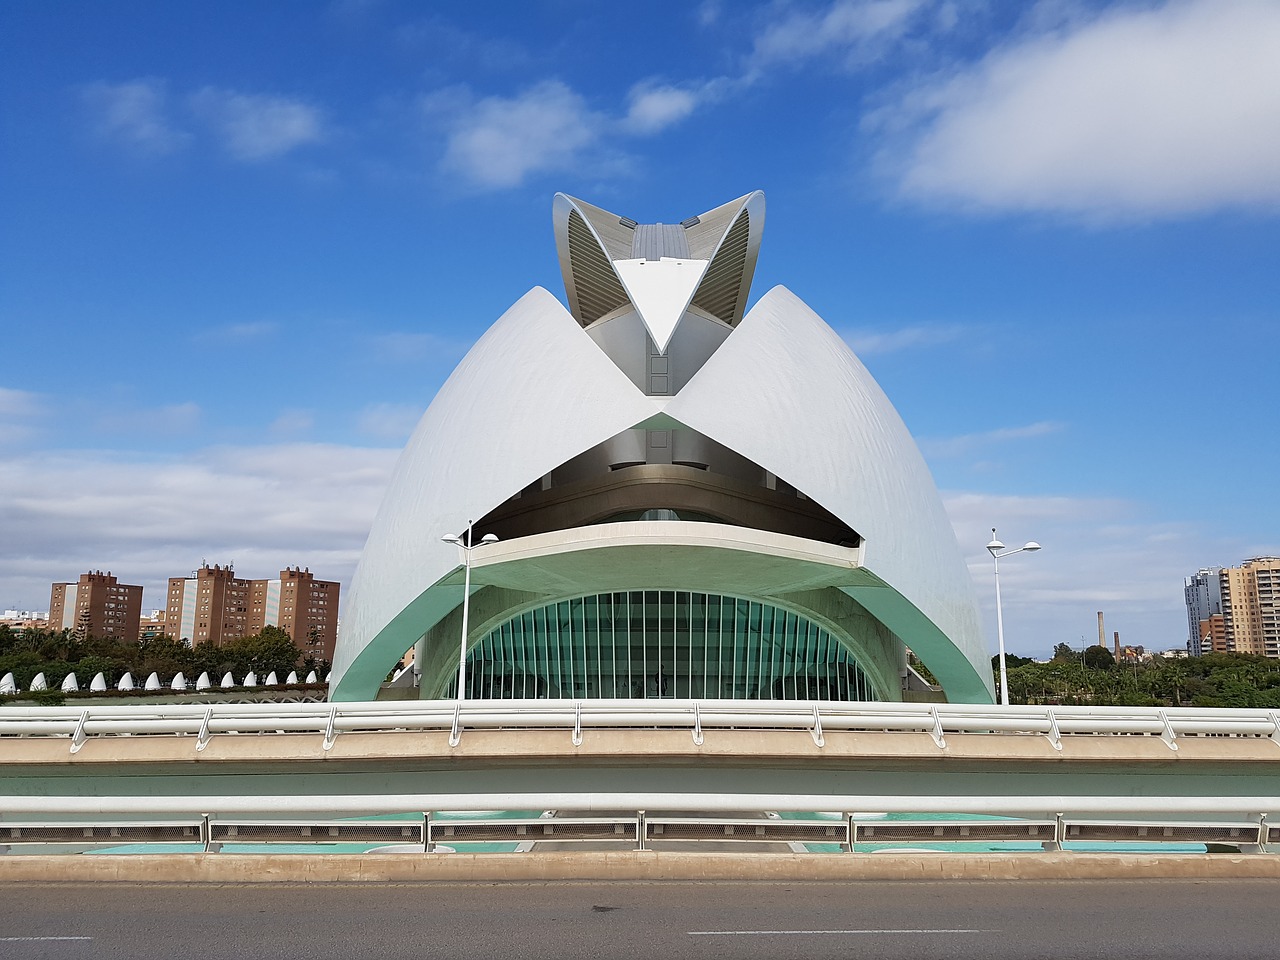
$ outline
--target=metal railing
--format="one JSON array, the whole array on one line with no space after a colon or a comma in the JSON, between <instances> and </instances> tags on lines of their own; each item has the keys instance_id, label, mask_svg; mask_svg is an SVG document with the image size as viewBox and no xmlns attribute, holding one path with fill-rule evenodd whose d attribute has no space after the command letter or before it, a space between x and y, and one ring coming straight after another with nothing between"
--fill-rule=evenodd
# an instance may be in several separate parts
<instances>
[{"instance_id":1,"label":"metal railing","mask_svg":"<svg viewBox=\"0 0 1280 960\"><path fill-rule=\"evenodd\" d=\"M1280 844L1280 826L1271 826L1263 816L1249 821L1085 820L1063 816L1042 820L868 820L856 814L820 819L665 817L638 812L604 817L544 817L537 819L460 819L424 813L412 820L224 819L207 816L177 821L29 821L0 823L0 847L21 853L24 848L56 846L84 849L139 845L179 845L215 853L227 846L250 844L317 848L338 843L391 846L398 852L441 852L472 844L508 844L522 852L536 850L539 843L603 844L622 849L659 849L675 843L682 849L710 844L747 848L781 844L796 852L829 851L833 845L851 853L898 845L1032 843L1053 851L1078 842L1109 843L1217 844L1244 852L1267 852L1269 844Z\"/></svg>"},{"instance_id":2,"label":"metal railing","mask_svg":"<svg viewBox=\"0 0 1280 960\"><path fill-rule=\"evenodd\" d=\"M350 732L449 731L451 745L457 745L466 730L557 729L571 731L574 745L581 744L584 730L649 728L688 730L695 744L701 744L707 731L719 729L806 730L820 747L827 731L838 730L864 733L927 732L941 749L949 736L980 732L1042 736L1060 750L1063 739L1078 736L1131 736L1157 738L1176 751L1180 737L1263 738L1280 742L1280 717L1275 710L940 704L744 701L611 700L401 701L315 704L311 703L125 705L44 707L7 706L0 709L0 737L65 737L75 753L91 738L116 736L175 735L191 736L195 750L202 751L213 736L286 733L323 736L322 747L329 750L339 735Z\"/></svg>"}]
</instances>

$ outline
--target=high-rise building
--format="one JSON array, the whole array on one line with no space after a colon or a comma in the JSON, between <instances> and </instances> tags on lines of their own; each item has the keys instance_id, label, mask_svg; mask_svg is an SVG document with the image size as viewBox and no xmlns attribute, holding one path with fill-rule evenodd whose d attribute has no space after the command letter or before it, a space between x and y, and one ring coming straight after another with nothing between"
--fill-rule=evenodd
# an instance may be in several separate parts
<instances>
[{"instance_id":1,"label":"high-rise building","mask_svg":"<svg viewBox=\"0 0 1280 960\"><path fill-rule=\"evenodd\" d=\"M1184 581L1190 631L1188 646L1190 653L1232 652L1280 658L1280 557L1258 557L1244 561L1239 567L1205 568Z\"/></svg>"},{"instance_id":2,"label":"high-rise building","mask_svg":"<svg viewBox=\"0 0 1280 960\"><path fill-rule=\"evenodd\" d=\"M169 579L166 619L170 635L196 645L205 643L222 644L241 637L256 634L270 624L286 631L299 648L322 659L332 659L336 635L340 583L317 580L308 568L285 568L278 579L249 580L236 577L231 566L205 565L189 578Z\"/></svg>"},{"instance_id":3,"label":"high-rise building","mask_svg":"<svg viewBox=\"0 0 1280 960\"><path fill-rule=\"evenodd\" d=\"M53 630L70 629L85 636L132 641L137 639L141 612L143 586L120 584L112 573L99 570L81 574L76 583L53 583L51 590L49 625Z\"/></svg>"},{"instance_id":4,"label":"high-rise building","mask_svg":"<svg viewBox=\"0 0 1280 960\"><path fill-rule=\"evenodd\" d=\"M1213 651L1213 647L1206 647L1204 643L1211 618L1217 616L1221 625L1222 601L1219 577L1222 567L1207 567L1199 570L1195 575L1184 579L1184 591L1188 620L1188 631L1187 651L1195 657Z\"/></svg>"},{"instance_id":5,"label":"high-rise building","mask_svg":"<svg viewBox=\"0 0 1280 960\"><path fill-rule=\"evenodd\" d=\"M206 565L196 571L193 578L169 578L166 611L166 623L172 637L188 641L194 646L206 643L218 644L253 633L248 628L250 582L236 577L231 566Z\"/></svg>"},{"instance_id":6,"label":"high-rise building","mask_svg":"<svg viewBox=\"0 0 1280 960\"><path fill-rule=\"evenodd\" d=\"M287 632L299 648L322 659L332 660L337 631L337 614L340 586L337 582L317 580L308 568L295 567L282 570L278 579L251 581L249 633L256 633L269 624L278 626Z\"/></svg>"},{"instance_id":7,"label":"high-rise building","mask_svg":"<svg viewBox=\"0 0 1280 960\"><path fill-rule=\"evenodd\" d=\"M1229 649L1235 652L1256 654L1280 658L1280 557L1259 557L1244 561L1241 566L1222 569L1220 576L1225 630Z\"/></svg>"}]
</instances>

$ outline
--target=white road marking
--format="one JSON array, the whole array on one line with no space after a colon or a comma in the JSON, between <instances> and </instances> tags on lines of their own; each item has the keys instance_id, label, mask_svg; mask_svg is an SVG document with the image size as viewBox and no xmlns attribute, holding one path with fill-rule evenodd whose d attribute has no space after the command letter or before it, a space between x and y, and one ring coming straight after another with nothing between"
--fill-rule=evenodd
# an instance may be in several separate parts
<instances>
[{"instance_id":1,"label":"white road marking","mask_svg":"<svg viewBox=\"0 0 1280 960\"><path fill-rule=\"evenodd\" d=\"M60 941L90 941L94 938L87 936L23 936L19 937L0 937L0 942L37 942Z\"/></svg>"},{"instance_id":2,"label":"white road marking","mask_svg":"<svg viewBox=\"0 0 1280 960\"><path fill-rule=\"evenodd\" d=\"M918 935L991 933L996 931L979 929L845 929L841 930L737 930L715 931L689 931L687 935L698 936L742 936L761 935L765 936L796 935Z\"/></svg>"}]
</instances>

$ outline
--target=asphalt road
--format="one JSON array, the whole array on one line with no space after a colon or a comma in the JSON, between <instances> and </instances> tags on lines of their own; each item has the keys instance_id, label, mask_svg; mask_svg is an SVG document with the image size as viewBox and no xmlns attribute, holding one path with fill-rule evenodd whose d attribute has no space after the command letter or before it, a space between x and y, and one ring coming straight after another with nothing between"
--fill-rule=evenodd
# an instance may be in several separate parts
<instances>
[{"instance_id":1,"label":"asphalt road","mask_svg":"<svg viewBox=\"0 0 1280 960\"><path fill-rule=\"evenodd\" d=\"M1274 881L1055 882L768 884L559 884L173 885L67 884L0 887L0 956L5 959L142 960L181 958L227 960L449 958L520 960L527 958L887 958L967 960L981 958L1083 958L1185 960L1274 960L1280 956L1280 882Z\"/></svg>"}]
</instances>

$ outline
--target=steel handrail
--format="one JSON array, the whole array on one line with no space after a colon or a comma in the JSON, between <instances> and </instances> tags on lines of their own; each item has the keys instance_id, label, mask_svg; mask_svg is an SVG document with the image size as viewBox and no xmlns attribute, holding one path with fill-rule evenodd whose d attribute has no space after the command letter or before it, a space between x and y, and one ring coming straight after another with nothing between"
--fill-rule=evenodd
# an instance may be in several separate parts
<instances>
[{"instance_id":1,"label":"steel handrail","mask_svg":"<svg viewBox=\"0 0 1280 960\"><path fill-rule=\"evenodd\" d=\"M1275 711L1260 709L1223 709L1061 706L1014 706L890 703L846 703L825 701L609 700L449 701L298 703L122 705L43 707L8 706L0 709L0 737L74 737L78 742L100 736L161 734L200 736L279 732L320 734L352 732L452 730L456 714L459 730L656 728L689 730L695 734L720 728L866 732L923 732L937 737L981 732L1038 736L1129 735L1160 737L1173 746L1175 737L1214 736L1280 739L1280 720Z\"/></svg>"}]
</instances>

